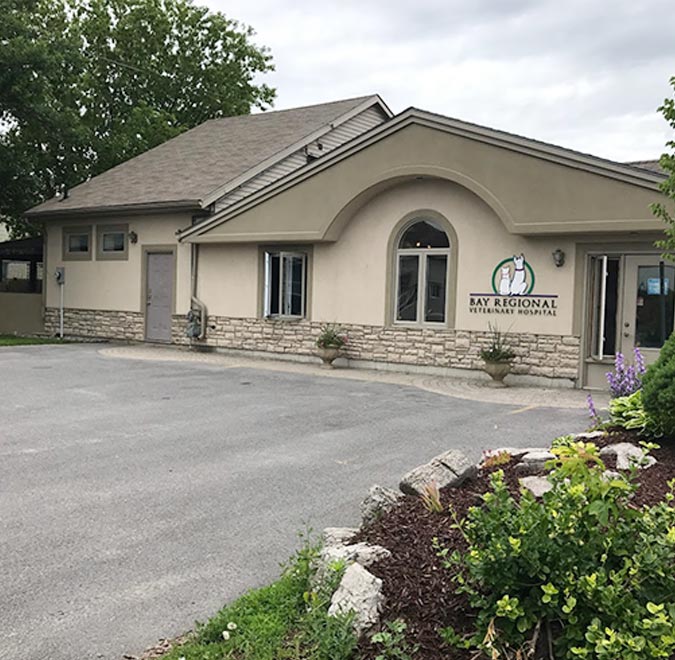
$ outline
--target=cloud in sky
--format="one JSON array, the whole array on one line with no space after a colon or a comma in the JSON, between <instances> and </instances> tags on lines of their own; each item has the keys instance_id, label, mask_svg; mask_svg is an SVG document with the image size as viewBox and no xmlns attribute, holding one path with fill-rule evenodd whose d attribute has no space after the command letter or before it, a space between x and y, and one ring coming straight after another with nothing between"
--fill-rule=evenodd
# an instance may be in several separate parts
<instances>
[{"instance_id":1,"label":"cloud in sky","mask_svg":"<svg viewBox=\"0 0 675 660\"><path fill-rule=\"evenodd\" d=\"M658 158L670 136L667 125L656 109L669 93L668 79L675 74L675 14L671 0L464 0L343 0L339 2L296 0L196 0L254 27L257 43L270 47L277 70L265 79L278 90L277 109L379 92L395 113L412 106L618 160Z\"/></svg>"}]
</instances>

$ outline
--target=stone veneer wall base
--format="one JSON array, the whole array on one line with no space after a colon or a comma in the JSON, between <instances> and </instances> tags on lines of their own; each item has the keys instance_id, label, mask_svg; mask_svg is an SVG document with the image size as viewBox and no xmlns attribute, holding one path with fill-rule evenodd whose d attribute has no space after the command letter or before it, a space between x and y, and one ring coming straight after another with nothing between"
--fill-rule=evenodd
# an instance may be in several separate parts
<instances>
[{"instance_id":1,"label":"stone veneer wall base","mask_svg":"<svg viewBox=\"0 0 675 660\"><path fill-rule=\"evenodd\" d=\"M370 326L341 323L341 329L348 337L343 358L347 365L369 368L447 375L485 377L480 351L490 344L489 332L392 326ZM324 323L302 320L256 319L209 316L206 339L192 345L209 347L222 351L240 351L250 355L283 359L315 361L316 340ZM509 378L514 382L543 385L574 386L578 378L581 346L579 337L563 335L539 335L527 333L512 333L508 339L516 355L513 364L513 373Z\"/></svg>"},{"instance_id":2,"label":"stone veneer wall base","mask_svg":"<svg viewBox=\"0 0 675 660\"><path fill-rule=\"evenodd\" d=\"M145 341L145 318L142 312L102 310L90 310L66 308L64 312L64 332L65 336L99 339L130 341ZM185 336L185 315L172 315L171 344L186 345L190 342ZM58 334L59 328L59 310L55 308L45 308L45 332L54 335Z\"/></svg>"},{"instance_id":3,"label":"stone veneer wall base","mask_svg":"<svg viewBox=\"0 0 675 660\"><path fill-rule=\"evenodd\" d=\"M408 365L400 363L350 359L342 357L335 360L334 365L338 368L352 368L397 373L450 377L466 380L489 382L491 378L481 369L458 368L452 367L440 367L425 365ZM228 356L308 364L320 364L320 358L310 355L285 352L262 351L226 348L201 344L194 344L192 348L200 351L211 352ZM575 379L569 378L538 376L523 374L510 374L507 378L512 385L531 386L560 389L571 389L575 387Z\"/></svg>"},{"instance_id":4,"label":"stone veneer wall base","mask_svg":"<svg viewBox=\"0 0 675 660\"><path fill-rule=\"evenodd\" d=\"M413 373L485 379L480 351L490 344L489 332L393 326L373 326L342 324L341 329L349 339L338 365ZM185 335L186 321L184 315L173 315L171 343L202 349L275 359L315 362L316 340L324 324L314 321L223 317L209 316L205 340L190 342ZM581 344L579 337L564 335L547 335L524 333L513 333L507 338L516 355L509 380L515 383L563 387L574 386L578 378ZM73 336L139 341L144 341L144 314L137 312L65 309L64 326L66 334ZM52 333L58 332L59 316L56 308L46 308L45 313L45 330Z\"/></svg>"}]
</instances>

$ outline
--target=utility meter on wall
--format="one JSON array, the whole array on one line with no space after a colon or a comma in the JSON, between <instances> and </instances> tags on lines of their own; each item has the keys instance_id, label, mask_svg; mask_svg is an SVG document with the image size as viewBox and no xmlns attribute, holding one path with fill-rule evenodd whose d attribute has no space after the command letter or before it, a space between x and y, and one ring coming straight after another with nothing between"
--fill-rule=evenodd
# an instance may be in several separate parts
<instances>
[{"instance_id":1,"label":"utility meter on wall","mask_svg":"<svg viewBox=\"0 0 675 660\"><path fill-rule=\"evenodd\" d=\"M56 281L59 285L64 285L65 283L65 267L57 267L55 270L54 274Z\"/></svg>"}]
</instances>

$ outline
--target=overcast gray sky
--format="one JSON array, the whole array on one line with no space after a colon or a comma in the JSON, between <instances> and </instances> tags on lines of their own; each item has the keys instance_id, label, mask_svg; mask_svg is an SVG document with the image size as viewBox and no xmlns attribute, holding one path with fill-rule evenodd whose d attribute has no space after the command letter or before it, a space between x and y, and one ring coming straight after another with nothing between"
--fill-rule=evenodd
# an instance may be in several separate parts
<instances>
[{"instance_id":1,"label":"overcast gray sky","mask_svg":"<svg viewBox=\"0 0 675 660\"><path fill-rule=\"evenodd\" d=\"M658 158L670 136L667 125L656 109L669 93L668 79L675 74L675 0L348 0L327 2L318 0L196 0L252 26L257 32L255 42L270 47L278 70L264 79L278 89L277 109L379 92L395 113L413 106L617 160Z\"/></svg>"}]
</instances>

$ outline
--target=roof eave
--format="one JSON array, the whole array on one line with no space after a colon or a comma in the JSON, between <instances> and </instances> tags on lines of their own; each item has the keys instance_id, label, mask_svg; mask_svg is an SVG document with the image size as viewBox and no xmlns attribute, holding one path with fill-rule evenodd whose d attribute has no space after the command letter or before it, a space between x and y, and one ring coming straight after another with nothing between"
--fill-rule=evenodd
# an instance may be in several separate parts
<instances>
[{"instance_id":1,"label":"roof eave","mask_svg":"<svg viewBox=\"0 0 675 660\"><path fill-rule=\"evenodd\" d=\"M208 213L200 200L171 200L169 201L116 205L66 208L51 208L40 210L39 206L27 211L23 214L28 220L50 220L70 217L93 216L106 216L124 214L133 215L188 211L199 211Z\"/></svg>"}]
</instances>

